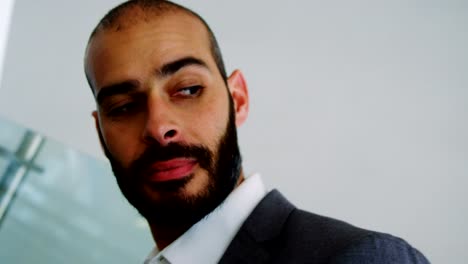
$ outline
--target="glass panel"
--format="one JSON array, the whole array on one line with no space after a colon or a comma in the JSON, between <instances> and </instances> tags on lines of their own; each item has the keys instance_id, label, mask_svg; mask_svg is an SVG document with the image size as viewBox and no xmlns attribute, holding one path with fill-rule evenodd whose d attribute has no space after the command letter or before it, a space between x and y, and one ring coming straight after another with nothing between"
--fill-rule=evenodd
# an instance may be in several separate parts
<instances>
[{"instance_id":1,"label":"glass panel","mask_svg":"<svg viewBox=\"0 0 468 264\"><path fill-rule=\"evenodd\" d=\"M19 145L19 144L26 129L12 122L5 120L0 117L0 146L10 151L15 151Z\"/></svg>"},{"instance_id":2,"label":"glass panel","mask_svg":"<svg viewBox=\"0 0 468 264\"><path fill-rule=\"evenodd\" d=\"M15 152L18 147L23 136L26 130L10 121L4 120L0 117L0 183L4 175L5 175L5 171L8 165L11 161L10 155Z\"/></svg>"},{"instance_id":3,"label":"glass panel","mask_svg":"<svg viewBox=\"0 0 468 264\"><path fill-rule=\"evenodd\" d=\"M0 155L0 183L3 177L4 174L5 176L5 172L10 161L8 161L10 160L4 157L5 156Z\"/></svg>"},{"instance_id":4,"label":"glass panel","mask_svg":"<svg viewBox=\"0 0 468 264\"><path fill-rule=\"evenodd\" d=\"M109 166L105 163L94 159L51 140L46 140L34 163L43 170L30 170L20 187L14 200L0 228L0 263L48 263L52 264L73 263L141 263L154 245L146 223L121 195Z\"/></svg>"}]
</instances>

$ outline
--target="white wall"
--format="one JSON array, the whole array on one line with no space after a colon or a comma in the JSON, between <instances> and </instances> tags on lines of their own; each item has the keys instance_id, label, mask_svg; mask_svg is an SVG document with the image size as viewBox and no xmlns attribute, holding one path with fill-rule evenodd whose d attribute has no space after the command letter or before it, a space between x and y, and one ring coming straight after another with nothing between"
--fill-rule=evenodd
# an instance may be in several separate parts
<instances>
[{"instance_id":1,"label":"white wall","mask_svg":"<svg viewBox=\"0 0 468 264\"><path fill-rule=\"evenodd\" d=\"M246 171L261 171L269 187L278 187L299 207L349 221L357 225L392 233L403 237L423 251L433 263L459 263L468 258L468 253L465 249L468 244L468 207L466 189L468 182L468 42L468 2L454 0L404 1L256 1L188 1L179 1L193 8L204 16L217 34L229 69L241 67L249 80L251 97L251 116L240 132ZM93 155L102 157L90 114L93 107L93 101L82 72L82 57L88 34L101 15L118 1L34 1L18 0L15 8L3 82L0 91L0 114L35 129Z\"/></svg>"},{"instance_id":2,"label":"white wall","mask_svg":"<svg viewBox=\"0 0 468 264\"><path fill-rule=\"evenodd\" d=\"M7 42L9 26L10 26L10 20L14 1L12 0L2 0L2 2L0 2L0 83L2 79L3 66L3 62L5 51L5 46Z\"/></svg>"}]
</instances>

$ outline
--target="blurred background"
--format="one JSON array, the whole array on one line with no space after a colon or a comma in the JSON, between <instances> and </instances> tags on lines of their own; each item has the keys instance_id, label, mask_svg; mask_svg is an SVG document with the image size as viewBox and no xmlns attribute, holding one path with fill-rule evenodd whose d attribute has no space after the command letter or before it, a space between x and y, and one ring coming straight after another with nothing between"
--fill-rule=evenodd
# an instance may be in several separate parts
<instances>
[{"instance_id":1,"label":"blurred background","mask_svg":"<svg viewBox=\"0 0 468 264\"><path fill-rule=\"evenodd\" d=\"M206 19L217 36L229 72L240 67L246 76L250 90L251 106L249 120L239 130L246 173L260 172L268 188L277 188L300 208L347 221L355 225L400 236L420 250L434 263L460 263L468 258L468 206L466 189L468 180L468 2L455 0L333 1L247 1L177 1L193 9ZM95 105L83 72L83 54L89 34L100 18L120 1L3 0L0 5L0 206L7 208L0 223L0 263L141 263L153 245L147 226L120 194L107 162L101 152L91 115Z\"/></svg>"}]
</instances>

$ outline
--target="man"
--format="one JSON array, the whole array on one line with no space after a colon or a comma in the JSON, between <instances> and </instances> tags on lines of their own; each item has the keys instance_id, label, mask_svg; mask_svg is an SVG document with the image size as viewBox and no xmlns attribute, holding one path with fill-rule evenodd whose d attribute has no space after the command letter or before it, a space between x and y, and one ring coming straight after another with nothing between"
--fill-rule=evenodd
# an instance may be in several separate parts
<instances>
[{"instance_id":1,"label":"man","mask_svg":"<svg viewBox=\"0 0 468 264\"><path fill-rule=\"evenodd\" d=\"M235 129L247 119L249 105L247 85L242 73L237 70L227 77L219 48L214 35L202 18L188 9L167 1L149 0L137 0L124 3L110 11L100 22L91 35L85 56L85 73L97 103L97 111L93 112L100 141L112 167L121 191L129 201L148 221L156 246L145 263L392 263L427 263L427 259L403 240L389 235L363 230L342 222L298 210L276 191L266 192L259 176L244 177Z\"/></svg>"}]
</instances>

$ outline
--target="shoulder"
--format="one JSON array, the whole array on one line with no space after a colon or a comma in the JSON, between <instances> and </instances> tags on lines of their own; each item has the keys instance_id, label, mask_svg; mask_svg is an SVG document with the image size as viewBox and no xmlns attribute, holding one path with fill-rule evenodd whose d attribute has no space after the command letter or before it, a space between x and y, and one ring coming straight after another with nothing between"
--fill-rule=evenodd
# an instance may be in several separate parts
<instances>
[{"instance_id":1,"label":"shoulder","mask_svg":"<svg viewBox=\"0 0 468 264\"><path fill-rule=\"evenodd\" d=\"M425 257L416 249L400 238L387 234L372 231L359 228L345 222L331 218L296 209L291 214L283 229L283 237L286 243L287 251L296 253L293 255L314 259L324 263L377 263L381 264L400 263L429 263Z\"/></svg>"},{"instance_id":2,"label":"shoulder","mask_svg":"<svg viewBox=\"0 0 468 264\"><path fill-rule=\"evenodd\" d=\"M401 263L429 263L422 254L403 240L392 236L356 227L343 221L315 214L298 209L277 191L273 190L260 202L241 227L226 251L220 263L333 263L337 264L346 263L380 264Z\"/></svg>"},{"instance_id":3,"label":"shoulder","mask_svg":"<svg viewBox=\"0 0 468 264\"><path fill-rule=\"evenodd\" d=\"M388 234L373 232L372 234L362 238L352 243L333 258L331 262L336 264L343 263L366 263L370 264L377 263L381 264L400 263L430 263L418 250L414 248L402 239Z\"/></svg>"}]
</instances>

